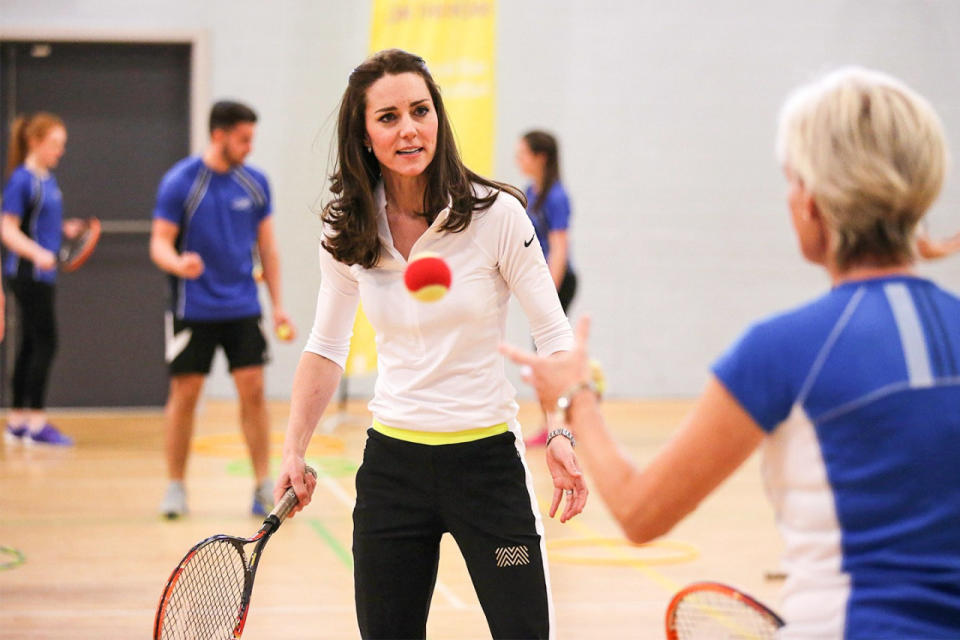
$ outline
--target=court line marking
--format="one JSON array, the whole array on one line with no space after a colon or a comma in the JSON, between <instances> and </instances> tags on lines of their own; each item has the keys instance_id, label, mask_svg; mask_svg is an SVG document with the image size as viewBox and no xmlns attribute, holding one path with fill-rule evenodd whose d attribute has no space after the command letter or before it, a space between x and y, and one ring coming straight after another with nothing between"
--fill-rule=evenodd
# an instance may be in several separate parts
<instances>
[{"instance_id":1,"label":"court line marking","mask_svg":"<svg viewBox=\"0 0 960 640\"><path fill-rule=\"evenodd\" d=\"M668 539L657 539L639 544L630 543L625 537L596 536L572 537L554 538L547 541L550 558L562 563L595 566L626 566L637 564L648 566L684 564L696 560L700 555L700 551L694 544ZM659 555L631 555L626 551L621 552L628 555L629 561L619 555L613 557L605 556L596 556L572 553L562 550L579 548L594 547L654 550L673 552Z\"/></svg>"},{"instance_id":2,"label":"court line marking","mask_svg":"<svg viewBox=\"0 0 960 640\"><path fill-rule=\"evenodd\" d=\"M318 479L318 484L322 484L334 497L350 511L353 511L355 504L355 499L350 496L334 479L324 474L322 477ZM446 585L441 580L437 579L435 585L435 589L443 596L454 609L467 609L468 605L462 600ZM352 566L352 558L349 566Z\"/></svg>"},{"instance_id":3,"label":"court line marking","mask_svg":"<svg viewBox=\"0 0 960 640\"><path fill-rule=\"evenodd\" d=\"M328 545L344 566L352 570L353 566L352 556L333 534L326 528L318 518L312 518L307 521L314 530Z\"/></svg>"},{"instance_id":4,"label":"court line marking","mask_svg":"<svg viewBox=\"0 0 960 640\"><path fill-rule=\"evenodd\" d=\"M674 593L682 588L680 584L647 565L638 562L636 557L623 552L623 546L616 544L608 543L602 545L611 550L613 556L623 560L625 566L635 569L670 594ZM574 518L564 524L574 529L583 536L601 538L603 534L587 525ZM549 504L540 499L540 506L544 515L549 514ZM549 545L548 547L548 559L549 557Z\"/></svg>"},{"instance_id":5,"label":"court line marking","mask_svg":"<svg viewBox=\"0 0 960 640\"><path fill-rule=\"evenodd\" d=\"M615 542L609 538L605 538L590 526L572 519L566 523L587 537L597 538L600 546L612 550L614 557L624 560L624 565L639 571L650 580L672 595L683 589L682 585L649 566L643 563L642 559L624 553L622 544ZM751 634L749 630L743 628L737 621L710 607L700 606L702 610L719 624L742 637L758 640L757 636ZM549 513L546 501L540 501L540 505L545 514Z\"/></svg>"}]
</instances>

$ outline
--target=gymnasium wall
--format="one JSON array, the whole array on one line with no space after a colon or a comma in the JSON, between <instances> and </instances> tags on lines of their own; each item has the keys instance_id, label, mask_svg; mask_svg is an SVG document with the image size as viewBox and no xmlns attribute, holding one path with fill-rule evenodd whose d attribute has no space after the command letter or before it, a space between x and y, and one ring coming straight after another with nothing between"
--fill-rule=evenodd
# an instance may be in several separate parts
<instances>
[{"instance_id":1,"label":"gymnasium wall","mask_svg":"<svg viewBox=\"0 0 960 640\"><path fill-rule=\"evenodd\" d=\"M828 287L824 274L801 260L793 239L785 201L785 185L772 151L778 109L789 88L839 64L856 63L885 70L905 80L931 100L946 124L953 154L960 153L960 2L908 0L784 0L768 3L737 0L654 2L502 0L499 4L495 178L522 182L512 160L516 137L530 126L549 128L561 138L563 176L574 205L573 248L582 287L572 315L590 312L594 319L593 350L607 368L611 394L623 397L694 395L704 382L709 364L753 318L799 303ZM272 180L283 264L286 305L301 330L297 347L276 345L268 376L268 395L287 398L300 349L311 322L319 276L316 269L317 203L323 193L336 106L349 72L366 55L370 6L365 2L286 0L268 3L253 0L73 1L0 0L0 32L20 29L114 33L154 29L202 32L207 39L209 98L236 97L254 104L262 118L251 163L266 169ZM960 174L952 167L946 189L930 216L930 231L937 236L960 230ZM960 258L920 267L950 288L960 289ZM523 315L514 307L508 324L512 341L529 344ZM211 395L232 394L222 361L207 388Z\"/></svg>"}]
</instances>

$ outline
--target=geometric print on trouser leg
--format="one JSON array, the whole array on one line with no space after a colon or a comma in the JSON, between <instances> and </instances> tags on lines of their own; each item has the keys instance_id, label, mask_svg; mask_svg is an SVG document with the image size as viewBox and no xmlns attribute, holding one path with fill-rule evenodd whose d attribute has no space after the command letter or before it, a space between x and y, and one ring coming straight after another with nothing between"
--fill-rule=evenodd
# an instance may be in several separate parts
<instances>
[{"instance_id":1,"label":"geometric print on trouser leg","mask_svg":"<svg viewBox=\"0 0 960 640\"><path fill-rule=\"evenodd\" d=\"M528 548L524 545L519 546L500 547L495 550L497 567L503 567L525 565L530 564L530 560Z\"/></svg>"}]
</instances>

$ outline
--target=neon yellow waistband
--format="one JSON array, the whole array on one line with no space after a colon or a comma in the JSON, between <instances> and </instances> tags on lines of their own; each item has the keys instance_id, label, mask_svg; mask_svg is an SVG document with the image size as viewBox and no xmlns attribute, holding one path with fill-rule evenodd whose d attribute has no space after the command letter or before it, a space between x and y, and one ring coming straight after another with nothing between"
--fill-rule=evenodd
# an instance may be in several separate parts
<instances>
[{"instance_id":1,"label":"neon yellow waistband","mask_svg":"<svg viewBox=\"0 0 960 640\"><path fill-rule=\"evenodd\" d=\"M412 430L390 427L374 420L371 426L374 430L389 437L410 442L429 445L443 445L469 442L508 432L508 423L502 423L487 427L450 432L432 432Z\"/></svg>"}]
</instances>

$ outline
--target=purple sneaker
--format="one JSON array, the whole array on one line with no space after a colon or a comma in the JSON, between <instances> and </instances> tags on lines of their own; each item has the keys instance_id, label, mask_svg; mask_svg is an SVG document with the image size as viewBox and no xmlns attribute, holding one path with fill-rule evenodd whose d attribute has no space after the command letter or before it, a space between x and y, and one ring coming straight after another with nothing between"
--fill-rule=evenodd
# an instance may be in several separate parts
<instances>
[{"instance_id":1,"label":"purple sneaker","mask_svg":"<svg viewBox=\"0 0 960 640\"><path fill-rule=\"evenodd\" d=\"M23 439L28 433L26 425L15 425L7 423L5 431L5 438L10 441L18 442L23 440Z\"/></svg>"},{"instance_id":2,"label":"purple sneaker","mask_svg":"<svg viewBox=\"0 0 960 640\"><path fill-rule=\"evenodd\" d=\"M32 443L59 446L72 446L74 443L73 439L63 434L55 427L51 423L46 423L39 432L30 432L30 439Z\"/></svg>"}]
</instances>

